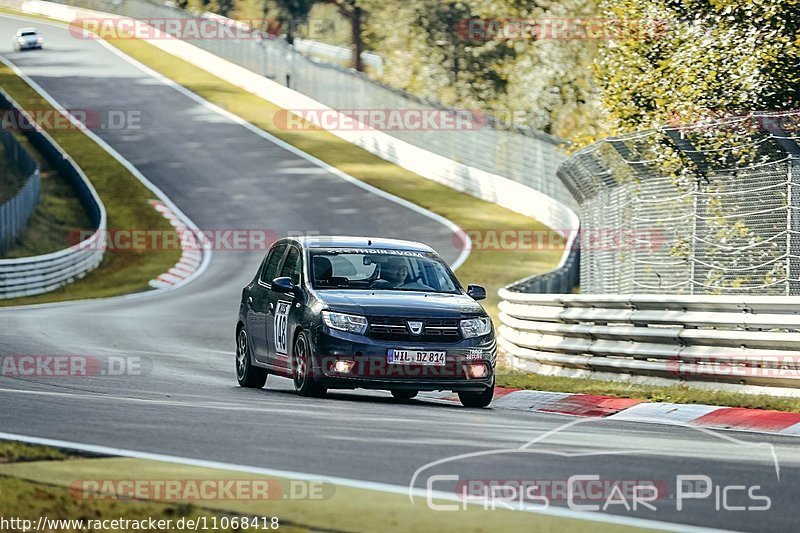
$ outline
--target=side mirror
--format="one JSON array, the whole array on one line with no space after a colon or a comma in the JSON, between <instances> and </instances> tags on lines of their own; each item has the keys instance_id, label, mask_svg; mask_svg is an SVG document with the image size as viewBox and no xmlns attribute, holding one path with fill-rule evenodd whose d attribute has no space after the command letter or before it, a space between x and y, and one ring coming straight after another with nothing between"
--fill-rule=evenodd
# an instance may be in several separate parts
<instances>
[{"instance_id":1,"label":"side mirror","mask_svg":"<svg viewBox=\"0 0 800 533\"><path fill-rule=\"evenodd\" d=\"M280 293L288 294L295 292L295 286L290 277L280 277L272 280L271 286L271 290Z\"/></svg>"},{"instance_id":2,"label":"side mirror","mask_svg":"<svg viewBox=\"0 0 800 533\"><path fill-rule=\"evenodd\" d=\"M486 291L484 287L479 285L468 285L467 290L467 294L475 300L482 300L486 298Z\"/></svg>"}]
</instances>

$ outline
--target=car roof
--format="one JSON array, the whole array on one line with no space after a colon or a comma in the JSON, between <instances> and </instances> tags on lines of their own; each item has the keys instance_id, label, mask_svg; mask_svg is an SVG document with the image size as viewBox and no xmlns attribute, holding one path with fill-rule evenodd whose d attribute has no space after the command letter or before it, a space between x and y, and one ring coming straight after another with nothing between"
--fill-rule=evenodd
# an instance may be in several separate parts
<instances>
[{"instance_id":1,"label":"car roof","mask_svg":"<svg viewBox=\"0 0 800 533\"><path fill-rule=\"evenodd\" d=\"M429 246L418 242L405 240L357 236L303 236L299 237L293 237L288 239L298 242L302 246L309 249L328 248L364 248L387 249L411 251L430 252L435 251Z\"/></svg>"},{"instance_id":2,"label":"car roof","mask_svg":"<svg viewBox=\"0 0 800 533\"><path fill-rule=\"evenodd\" d=\"M35 33L37 32L36 28L32 27L24 27L26 28L21 28L17 30L17 33L33 32Z\"/></svg>"}]
</instances>

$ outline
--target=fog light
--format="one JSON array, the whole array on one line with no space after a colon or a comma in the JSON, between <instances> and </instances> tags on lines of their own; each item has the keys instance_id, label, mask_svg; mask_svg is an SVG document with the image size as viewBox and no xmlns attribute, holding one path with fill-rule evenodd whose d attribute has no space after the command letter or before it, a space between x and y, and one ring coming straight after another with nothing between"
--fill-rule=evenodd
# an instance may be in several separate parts
<instances>
[{"instance_id":1,"label":"fog light","mask_svg":"<svg viewBox=\"0 0 800 533\"><path fill-rule=\"evenodd\" d=\"M354 361L336 361L332 366L332 371L339 373L350 373L354 365Z\"/></svg>"},{"instance_id":2,"label":"fog light","mask_svg":"<svg viewBox=\"0 0 800 533\"><path fill-rule=\"evenodd\" d=\"M470 365L468 369L468 374L469 378L474 379L485 378L488 374L488 367L482 363Z\"/></svg>"}]
</instances>

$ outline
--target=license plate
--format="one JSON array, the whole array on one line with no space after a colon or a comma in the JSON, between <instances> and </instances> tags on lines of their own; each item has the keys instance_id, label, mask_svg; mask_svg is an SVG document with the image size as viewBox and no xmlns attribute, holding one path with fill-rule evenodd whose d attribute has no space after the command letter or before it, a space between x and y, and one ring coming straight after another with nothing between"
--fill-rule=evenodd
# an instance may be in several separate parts
<instances>
[{"instance_id":1,"label":"license plate","mask_svg":"<svg viewBox=\"0 0 800 533\"><path fill-rule=\"evenodd\" d=\"M394 364L425 365L436 366L444 366L446 358L446 351L429 351L407 350L389 349L387 363Z\"/></svg>"}]
</instances>

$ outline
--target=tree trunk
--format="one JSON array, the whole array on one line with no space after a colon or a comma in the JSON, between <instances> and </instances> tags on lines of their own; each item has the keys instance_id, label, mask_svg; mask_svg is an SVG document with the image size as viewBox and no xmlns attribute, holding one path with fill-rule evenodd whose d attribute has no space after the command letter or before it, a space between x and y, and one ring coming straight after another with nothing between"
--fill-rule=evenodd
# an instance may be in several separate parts
<instances>
[{"instance_id":1,"label":"tree trunk","mask_svg":"<svg viewBox=\"0 0 800 533\"><path fill-rule=\"evenodd\" d=\"M362 38L362 9L356 6L351 11L350 15L352 34L352 65L354 69L362 73L364 69L362 58L362 53L364 49L364 44Z\"/></svg>"}]
</instances>

